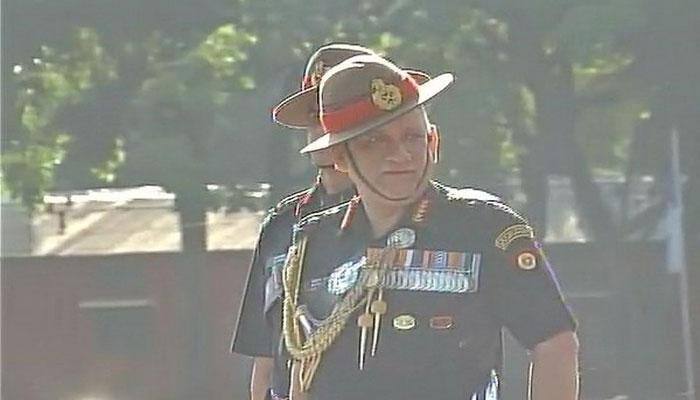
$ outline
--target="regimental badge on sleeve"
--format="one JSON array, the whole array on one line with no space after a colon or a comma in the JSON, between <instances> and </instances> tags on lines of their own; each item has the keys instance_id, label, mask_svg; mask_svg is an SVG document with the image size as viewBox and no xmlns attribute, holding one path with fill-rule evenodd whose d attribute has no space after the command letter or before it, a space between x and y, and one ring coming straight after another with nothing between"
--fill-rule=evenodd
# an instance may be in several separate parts
<instances>
[{"instance_id":1,"label":"regimental badge on sleeve","mask_svg":"<svg viewBox=\"0 0 700 400\"><path fill-rule=\"evenodd\" d=\"M495 246L500 249L506 251L512 243L521 238L530 239L534 239L534 232L532 228L528 225L524 224L516 224L510 226L505 229L496 237L495 242Z\"/></svg>"},{"instance_id":2,"label":"regimental badge on sleeve","mask_svg":"<svg viewBox=\"0 0 700 400\"><path fill-rule=\"evenodd\" d=\"M519 269L525 271L535 270L541 262L547 262L542 250L542 246L533 238L535 237L533 229L528 224L515 224L507 227L497 235L493 245L499 249L505 252L509 261L509 264L513 265Z\"/></svg>"},{"instance_id":3,"label":"regimental badge on sleeve","mask_svg":"<svg viewBox=\"0 0 700 400\"><path fill-rule=\"evenodd\" d=\"M537 267L537 259L536 255L532 252L528 251L522 251L517 255L516 259L518 267L524 270L531 270Z\"/></svg>"}]
</instances>

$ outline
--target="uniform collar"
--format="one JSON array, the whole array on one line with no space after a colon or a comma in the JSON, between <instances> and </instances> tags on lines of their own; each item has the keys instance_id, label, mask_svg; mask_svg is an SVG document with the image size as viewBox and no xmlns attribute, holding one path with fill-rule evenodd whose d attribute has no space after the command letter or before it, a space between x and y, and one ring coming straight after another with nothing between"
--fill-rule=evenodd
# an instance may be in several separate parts
<instances>
[{"instance_id":1,"label":"uniform collar","mask_svg":"<svg viewBox=\"0 0 700 400\"><path fill-rule=\"evenodd\" d=\"M410 206L410 212L406 213L398 223L385 235L376 239L372 239L373 235L369 221L361 202L359 195L354 196L349 202L344 215L338 228L340 233L364 239L383 246L386 241L386 237L398 228L410 228L416 230L420 230L426 227L434 204L437 199L437 192L433 185L430 183L422 197Z\"/></svg>"},{"instance_id":2,"label":"uniform collar","mask_svg":"<svg viewBox=\"0 0 700 400\"><path fill-rule=\"evenodd\" d=\"M312 212L320 210L340 203L346 201L352 197L355 192L353 187L335 194L328 194L325 188L322 184L320 176L316 178L316 183L307 190L305 194L300 197L295 208L295 214L298 219Z\"/></svg>"}]
</instances>

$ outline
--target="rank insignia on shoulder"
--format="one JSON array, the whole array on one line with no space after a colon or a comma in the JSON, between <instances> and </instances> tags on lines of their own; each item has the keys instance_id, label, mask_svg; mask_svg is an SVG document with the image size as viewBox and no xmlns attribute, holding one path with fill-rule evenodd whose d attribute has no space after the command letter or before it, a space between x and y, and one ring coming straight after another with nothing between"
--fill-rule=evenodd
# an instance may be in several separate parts
<instances>
[{"instance_id":1,"label":"rank insignia on shoulder","mask_svg":"<svg viewBox=\"0 0 700 400\"><path fill-rule=\"evenodd\" d=\"M534 238L534 232L532 228L528 225L524 224L516 224L508 227L501 232L496 238L494 243L496 247L500 249L505 251L514 241L521 238L530 239Z\"/></svg>"},{"instance_id":2,"label":"rank insignia on shoulder","mask_svg":"<svg viewBox=\"0 0 700 400\"><path fill-rule=\"evenodd\" d=\"M527 270L534 270L537 266L537 258L533 252L525 251L520 253L517 257L517 264L520 269Z\"/></svg>"}]
</instances>

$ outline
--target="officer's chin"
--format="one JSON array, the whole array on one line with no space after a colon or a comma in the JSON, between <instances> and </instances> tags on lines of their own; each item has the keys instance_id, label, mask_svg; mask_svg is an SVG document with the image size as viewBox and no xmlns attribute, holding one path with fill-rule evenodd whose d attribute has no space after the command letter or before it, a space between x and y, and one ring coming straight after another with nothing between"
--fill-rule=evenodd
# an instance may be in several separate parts
<instances>
[{"instance_id":1,"label":"officer's chin","mask_svg":"<svg viewBox=\"0 0 700 400\"><path fill-rule=\"evenodd\" d=\"M386 190L383 194L390 199L381 199L385 202L394 205L411 205L421 198L427 187L428 179L426 178L421 181L409 184L399 185L402 187L393 187L390 185L385 186Z\"/></svg>"}]
</instances>

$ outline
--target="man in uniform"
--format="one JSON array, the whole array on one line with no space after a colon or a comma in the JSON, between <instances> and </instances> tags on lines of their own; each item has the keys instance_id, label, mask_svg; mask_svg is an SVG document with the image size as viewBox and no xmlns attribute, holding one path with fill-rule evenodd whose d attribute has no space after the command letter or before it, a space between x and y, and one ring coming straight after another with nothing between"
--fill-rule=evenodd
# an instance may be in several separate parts
<instances>
[{"instance_id":1,"label":"man in uniform","mask_svg":"<svg viewBox=\"0 0 700 400\"><path fill-rule=\"evenodd\" d=\"M281 318L280 298L282 293L281 278L281 269L291 238L292 226L301 217L311 212L334 205L350 198L354 191L345 173L335 170L330 151L321 150L310 155L311 161L319 171L315 185L285 198L269 211L263 223L249 272L237 327L233 337L232 351L254 357L250 388L252 400L261 400L265 398L281 399L286 398L289 385L287 363L280 334ZM308 143L324 134L318 124L316 90L322 75L327 69L352 56L363 54L373 54L371 50L360 46L336 43L322 46L309 59L301 82L301 90L273 109L273 118L277 123L293 128L306 130ZM427 80L428 76L416 71L411 73L420 82Z\"/></svg>"},{"instance_id":2,"label":"man in uniform","mask_svg":"<svg viewBox=\"0 0 700 400\"><path fill-rule=\"evenodd\" d=\"M496 399L498 395L498 374L501 369L501 331L506 327L532 354L529 394L534 400L574 400L578 394L576 323L562 299L556 280L540 245L526 221L497 197L476 189L453 189L430 180L438 152L438 133L425 114L423 104L449 86L454 79L449 73L420 84L404 71L379 56L354 56L326 72L319 85L319 119L325 135L306 146L301 153L331 149L336 167L349 175L359 194L346 203L305 217L298 223L284 269L283 336L293 362L291 400L309 399Z\"/></svg>"}]
</instances>

